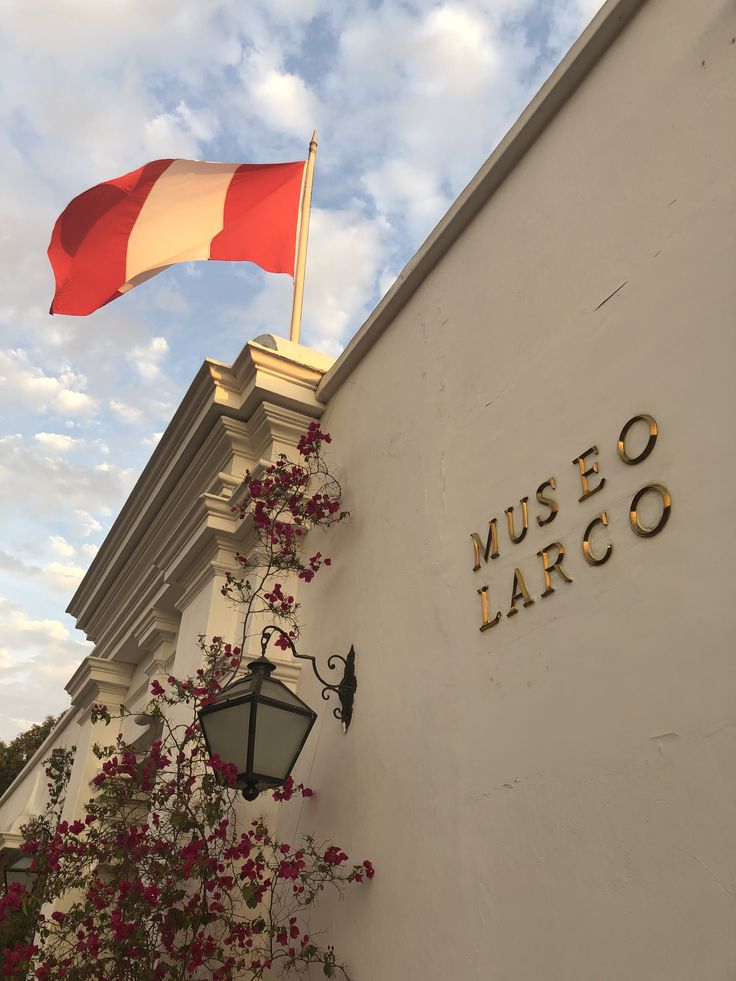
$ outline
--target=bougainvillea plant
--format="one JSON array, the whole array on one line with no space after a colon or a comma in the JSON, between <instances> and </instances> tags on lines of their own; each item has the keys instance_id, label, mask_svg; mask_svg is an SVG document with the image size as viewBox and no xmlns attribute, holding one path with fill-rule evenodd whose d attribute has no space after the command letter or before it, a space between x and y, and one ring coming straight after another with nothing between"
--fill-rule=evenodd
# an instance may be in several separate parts
<instances>
[{"instance_id":1,"label":"bougainvillea plant","mask_svg":"<svg viewBox=\"0 0 736 981\"><path fill-rule=\"evenodd\" d=\"M25 977L29 958L33 955L32 942L43 900L45 882L42 874L31 875L30 885L23 885L17 881L11 882L5 894L0 897L0 969L3 977ZM75 750L55 748L43 765L48 782L47 804L43 812L33 818L21 828L26 845L33 841L35 851L43 854L49 842L53 839L59 822L64 793L70 776Z\"/></svg>"},{"instance_id":2,"label":"bougainvillea plant","mask_svg":"<svg viewBox=\"0 0 736 981\"><path fill-rule=\"evenodd\" d=\"M318 551L306 558L304 547L305 536L311 528L326 529L348 517L349 513L341 508L341 487L328 468L323 455L323 445L331 443L331 437L314 421L299 440L297 446L299 461L293 461L281 453L275 462L256 476L247 472L243 486L244 496L232 509L240 520L252 521L257 544L247 555L237 553L236 558L241 568L241 575L228 574L222 593L242 606L244 615L243 641L240 647L245 648L249 627L259 613L282 621L292 638L298 637L299 604L280 580L291 577L309 584L322 567L331 566L331 560ZM284 649L289 646L282 636L275 643Z\"/></svg>"},{"instance_id":3,"label":"bougainvillea plant","mask_svg":"<svg viewBox=\"0 0 736 981\"><path fill-rule=\"evenodd\" d=\"M8 941L1 960L3 977L40 979L147 981L198 978L225 981L238 978L260 979L273 969L300 972L318 964L326 977L348 976L333 948L311 933L305 918L325 888L341 893L349 885L373 878L371 861L353 863L338 845L305 836L296 844L282 840L243 804L234 788L235 766L208 754L196 715L241 668L242 649L216 636L209 644L201 637L202 664L194 677L152 682L146 737L127 744L120 734L113 745L93 747L102 767L93 780L94 790L80 817L71 823L57 820L70 765L57 757L56 768L49 766L50 800L46 813L25 828L24 853L32 858L35 875L32 887L14 886L0 903L0 936ZM225 592L245 604L246 620L255 612L271 612L297 630L296 605L276 578L288 571L309 582L327 561L319 554L302 559L304 532L342 520L339 487L326 469L320 448L330 438L314 423L299 443L300 462L295 464L282 457L259 478L246 476L246 498L236 507L239 517L252 517L261 553L241 560L249 579L229 578ZM289 779L272 796L282 802L314 796L312 790ZM130 714L125 707L115 716L100 704L92 709L92 721L107 723Z\"/></svg>"}]
</instances>

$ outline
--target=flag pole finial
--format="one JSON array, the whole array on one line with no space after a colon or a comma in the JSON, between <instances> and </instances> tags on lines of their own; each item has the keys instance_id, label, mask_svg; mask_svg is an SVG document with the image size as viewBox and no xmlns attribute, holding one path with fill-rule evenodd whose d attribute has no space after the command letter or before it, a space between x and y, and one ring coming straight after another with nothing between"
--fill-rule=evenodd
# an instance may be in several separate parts
<instances>
[{"instance_id":1,"label":"flag pole finial","mask_svg":"<svg viewBox=\"0 0 736 981\"><path fill-rule=\"evenodd\" d=\"M290 340L295 343L299 343L303 300L307 248L310 216L314 166L317 148L317 131L314 130L310 141L308 158L305 167L304 183L300 215L296 262L294 277L294 287L292 313L290 333Z\"/></svg>"}]
</instances>

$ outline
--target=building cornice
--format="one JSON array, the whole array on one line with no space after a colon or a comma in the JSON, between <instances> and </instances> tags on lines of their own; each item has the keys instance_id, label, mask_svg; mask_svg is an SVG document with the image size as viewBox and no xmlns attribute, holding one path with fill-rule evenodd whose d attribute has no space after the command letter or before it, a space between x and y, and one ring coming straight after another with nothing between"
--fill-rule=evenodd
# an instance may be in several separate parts
<instances>
[{"instance_id":1,"label":"building cornice","mask_svg":"<svg viewBox=\"0 0 736 981\"><path fill-rule=\"evenodd\" d=\"M84 660L64 688L69 694L77 714L78 723L83 724L93 704L119 705L125 702L136 666L126 662L107 660L90 654Z\"/></svg>"},{"instance_id":2,"label":"building cornice","mask_svg":"<svg viewBox=\"0 0 736 981\"><path fill-rule=\"evenodd\" d=\"M161 570L167 563L159 558L163 551L177 551L177 538L196 530L234 531L235 526L227 502L252 463L294 445L308 418L318 417L324 408L314 395L319 381L334 359L282 339L263 335L245 347L232 366L209 360L202 366L71 601L68 610L105 656L112 656L130 633L122 624L134 623L152 600L160 603L167 588Z\"/></svg>"},{"instance_id":3,"label":"building cornice","mask_svg":"<svg viewBox=\"0 0 736 981\"><path fill-rule=\"evenodd\" d=\"M155 608L148 610L134 631L134 635L139 647L146 651L153 651L163 645L174 644L177 638L179 625L178 620Z\"/></svg>"},{"instance_id":4,"label":"building cornice","mask_svg":"<svg viewBox=\"0 0 736 981\"><path fill-rule=\"evenodd\" d=\"M534 97L488 159L401 272L395 282L322 380L317 391L317 399L326 404L386 330L432 270L500 186L565 104L646 0L608 0Z\"/></svg>"},{"instance_id":5,"label":"building cornice","mask_svg":"<svg viewBox=\"0 0 736 981\"><path fill-rule=\"evenodd\" d=\"M0 832L0 861L5 861L11 855L19 851L24 841L23 835L19 833L7 832Z\"/></svg>"}]
</instances>

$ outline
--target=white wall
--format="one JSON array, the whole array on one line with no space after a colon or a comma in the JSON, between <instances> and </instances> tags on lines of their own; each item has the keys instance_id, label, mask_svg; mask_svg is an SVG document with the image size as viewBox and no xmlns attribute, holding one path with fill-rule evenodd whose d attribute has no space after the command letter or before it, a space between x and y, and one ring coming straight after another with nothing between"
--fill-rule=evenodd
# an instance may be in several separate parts
<instances>
[{"instance_id":1,"label":"white wall","mask_svg":"<svg viewBox=\"0 0 736 981\"><path fill-rule=\"evenodd\" d=\"M358 981L459 978L505 981L727 981L736 972L734 770L733 440L734 396L734 174L736 159L732 106L736 19L727 0L650 0L334 397L323 420L335 440L330 454L354 517L317 545L335 564L304 591L304 650L325 655L356 645L358 686L354 724L345 738L325 707L300 767L319 793L302 811L299 828L333 836L354 858L372 857L378 870L371 887L315 915L315 925L327 923ZM672 518L659 536L639 539L629 530L628 507L635 490L656 479L672 491ZM622 425L638 412L652 413L661 428L653 455L637 466L625 466L615 448ZM589 568L579 547L583 528L605 508L615 551L605 566ZM571 582L544 599L539 549L556 538L566 544ZM473 573L470 534L497 516L502 556ZM574 457L596 443L605 488L582 504ZM546 529L536 526L535 488L552 473L558 480L559 515ZM531 526L523 543L509 545L503 510L528 494ZM515 566L522 569L535 604L506 618ZM488 583L498 626L481 633L478 588ZM314 706L320 705L316 685L302 690Z\"/></svg>"}]
</instances>

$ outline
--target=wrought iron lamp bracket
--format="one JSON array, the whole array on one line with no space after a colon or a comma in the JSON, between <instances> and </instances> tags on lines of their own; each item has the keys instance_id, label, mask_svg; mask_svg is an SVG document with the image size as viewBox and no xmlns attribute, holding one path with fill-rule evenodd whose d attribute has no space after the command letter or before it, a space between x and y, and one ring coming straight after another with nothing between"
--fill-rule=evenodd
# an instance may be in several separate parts
<instances>
[{"instance_id":1,"label":"wrought iron lamp bracket","mask_svg":"<svg viewBox=\"0 0 736 981\"><path fill-rule=\"evenodd\" d=\"M317 668L316 658L310 655L300 654L286 631L275 625L269 625L263 629L261 637L261 655L266 658L266 650L274 634L278 634L285 641L295 658L310 661L316 678L323 685L322 698L327 701L331 692L336 692L341 706L333 708L333 714L342 724L346 732L352 719L354 697L357 689L357 680L355 670L355 653L352 645L346 657L334 654L327 657L327 666L332 671L340 670L335 662L340 661L344 665L343 676L337 684L332 684L322 677Z\"/></svg>"}]
</instances>

